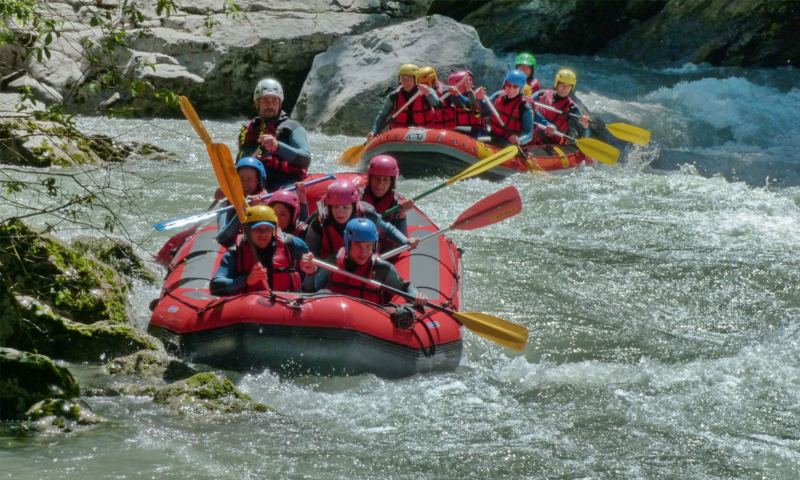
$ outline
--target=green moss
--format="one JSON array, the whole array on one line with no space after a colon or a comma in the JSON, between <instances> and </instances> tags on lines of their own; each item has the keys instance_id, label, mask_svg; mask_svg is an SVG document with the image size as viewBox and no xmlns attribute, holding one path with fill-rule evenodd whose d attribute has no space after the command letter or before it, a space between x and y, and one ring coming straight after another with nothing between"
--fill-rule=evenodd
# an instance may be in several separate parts
<instances>
[{"instance_id":1,"label":"green moss","mask_svg":"<svg viewBox=\"0 0 800 480\"><path fill-rule=\"evenodd\" d=\"M3 374L0 378L0 418L9 419L16 418L24 412L32 405L44 399L51 398L63 398L68 399L78 396L81 388L67 369L56 365L46 356L10 349L0 348L0 370Z\"/></svg>"},{"instance_id":2,"label":"green moss","mask_svg":"<svg viewBox=\"0 0 800 480\"><path fill-rule=\"evenodd\" d=\"M18 294L29 295L44 299L76 320L87 323L105 320L120 323L127 323L126 303L127 285L118 283L113 269L83 256L54 238L42 235L16 219L0 226L0 261L4 266L4 272Z\"/></svg>"}]
</instances>

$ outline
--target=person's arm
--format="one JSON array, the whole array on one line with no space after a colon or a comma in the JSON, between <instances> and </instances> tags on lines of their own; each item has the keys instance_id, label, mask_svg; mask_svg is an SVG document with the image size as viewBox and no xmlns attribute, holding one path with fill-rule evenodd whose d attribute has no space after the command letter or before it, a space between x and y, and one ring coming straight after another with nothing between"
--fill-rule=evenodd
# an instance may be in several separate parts
<instances>
[{"instance_id":1,"label":"person's arm","mask_svg":"<svg viewBox=\"0 0 800 480\"><path fill-rule=\"evenodd\" d=\"M367 210L365 216L375 224L380 235L400 245L404 245L408 243L408 238L391 224L383 220L374 210Z\"/></svg>"},{"instance_id":2,"label":"person's arm","mask_svg":"<svg viewBox=\"0 0 800 480\"><path fill-rule=\"evenodd\" d=\"M525 145L530 142L533 137L534 119L534 112L532 108L525 110L522 115L522 131L518 137L519 139L520 145Z\"/></svg>"},{"instance_id":3,"label":"person's arm","mask_svg":"<svg viewBox=\"0 0 800 480\"><path fill-rule=\"evenodd\" d=\"M328 283L329 275L327 270L322 268L317 267L313 274L306 272L302 287L302 292L314 293L326 287Z\"/></svg>"},{"instance_id":4,"label":"person's arm","mask_svg":"<svg viewBox=\"0 0 800 480\"><path fill-rule=\"evenodd\" d=\"M545 90L539 90L531 95L531 97L535 102L542 103L541 100L541 96L543 95L544 91Z\"/></svg>"},{"instance_id":5,"label":"person's arm","mask_svg":"<svg viewBox=\"0 0 800 480\"><path fill-rule=\"evenodd\" d=\"M387 96L384 102L383 108L376 118L371 132L377 134L381 133L377 130L382 127L389 117L392 109L393 109L393 103L391 99L391 96Z\"/></svg>"},{"instance_id":6,"label":"person's arm","mask_svg":"<svg viewBox=\"0 0 800 480\"><path fill-rule=\"evenodd\" d=\"M412 283L403 279L392 264L384 260L380 259L378 261L381 268L378 270L377 281L389 287L403 291L412 296L416 296L419 292Z\"/></svg>"},{"instance_id":7,"label":"person's arm","mask_svg":"<svg viewBox=\"0 0 800 480\"><path fill-rule=\"evenodd\" d=\"M321 237L316 231L314 227L314 223L313 221L308 227L305 240L310 253L314 254L315 257L319 257L320 252L321 248Z\"/></svg>"},{"instance_id":8,"label":"person's arm","mask_svg":"<svg viewBox=\"0 0 800 480\"><path fill-rule=\"evenodd\" d=\"M235 211L229 211L219 215L218 218L218 227L217 242L221 245L230 248L235 242L241 228L241 224Z\"/></svg>"},{"instance_id":9,"label":"person's arm","mask_svg":"<svg viewBox=\"0 0 800 480\"><path fill-rule=\"evenodd\" d=\"M430 89L430 94L426 96L423 95L427 102L430 107L435 108L439 108L443 106L442 102L437 95L435 89Z\"/></svg>"},{"instance_id":10,"label":"person's arm","mask_svg":"<svg viewBox=\"0 0 800 480\"><path fill-rule=\"evenodd\" d=\"M400 218L399 215L395 215L390 224L395 227L402 235L408 237L407 217Z\"/></svg>"},{"instance_id":11,"label":"person's arm","mask_svg":"<svg viewBox=\"0 0 800 480\"><path fill-rule=\"evenodd\" d=\"M308 220L309 216L309 212L308 205L307 203L303 204L300 204L300 210L298 218L298 223L304 223Z\"/></svg>"},{"instance_id":12,"label":"person's arm","mask_svg":"<svg viewBox=\"0 0 800 480\"><path fill-rule=\"evenodd\" d=\"M236 255L229 251L224 254L220 264L210 283L210 294L220 296L233 295L244 291L247 287L246 283L247 275L240 275L237 266L237 259Z\"/></svg>"},{"instance_id":13,"label":"person's arm","mask_svg":"<svg viewBox=\"0 0 800 480\"><path fill-rule=\"evenodd\" d=\"M276 154L289 163L294 165L302 169L307 169L311 162L311 158L310 145L308 140L307 133L303 127L297 127L292 132L288 140L288 143L278 142L278 146Z\"/></svg>"},{"instance_id":14,"label":"person's arm","mask_svg":"<svg viewBox=\"0 0 800 480\"><path fill-rule=\"evenodd\" d=\"M583 126L580 122L577 117L570 116L569 123L579 134L580 137L585 138L590 138L590 129ZM582 110L577 104L573 103L570 108L569 113L576 115L579 117L583 116Z\"/></svg>"}]
</instances>

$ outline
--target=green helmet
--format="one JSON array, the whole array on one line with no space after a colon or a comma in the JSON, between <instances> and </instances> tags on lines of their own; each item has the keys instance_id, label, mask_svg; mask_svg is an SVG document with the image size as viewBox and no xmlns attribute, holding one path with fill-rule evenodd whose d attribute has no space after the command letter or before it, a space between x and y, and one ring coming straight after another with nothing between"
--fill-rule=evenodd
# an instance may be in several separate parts
<instances>
[{"instance_id":1,"label":"green helmet","mask_svg":"<svg viewBox=\"0 0 800 480\"><path fill-rule=\"evenodd\" d=\"M532 70L536 68L536 60L531 54L527 53L522 53L517 56L515 61L515 65L524 65L531 66Z\"/></svg>"}]
</instances>

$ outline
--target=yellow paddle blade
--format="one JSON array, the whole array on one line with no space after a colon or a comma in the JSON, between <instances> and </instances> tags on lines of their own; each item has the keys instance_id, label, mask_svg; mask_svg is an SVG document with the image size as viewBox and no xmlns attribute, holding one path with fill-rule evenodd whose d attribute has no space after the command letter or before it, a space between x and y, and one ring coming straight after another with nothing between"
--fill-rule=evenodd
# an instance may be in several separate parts
<instances>
[{"instance_id":1,"label":"yellow paddle blade","mask_svg":"<svg viewBox=\"0 0 800 480\"><path fill-rule=\"evenodd\" d=\"M227 145L214 143L208 147L215 150L215 154L212 158L212 163L220 185L228 200L235 208L238 217L241 223L245 224L245 214L246 206L244 198L243 189L229 149Z\"/></svg>"},{"instance_id":2,"label":"yellow paddle blade","mask_svg":"<svg viewBox=\"0 0 800 480\"><path fill-rule=\"evenodd\" d=\"M367 142L363 144L354 146L349 148L342 153L337 159L337 164L352 167L356 167L359 163L362 155L367 146Z\"/></svg>"},{"instance_id":3,"label":"yellow paddle blade","mask_svg":"<svg viewBox=\"0 0 800 480\"><path fill-rule=\"evenodd\" d=\"M219 155L216 147L218 144L211 143L207 145L207 151L219 185L221 189L227 198L231 198L231 193L223 171L222 164L219 158Z\"/></svg>"},{"instance_id":4,"label":"yellow paddle blade","mask_svg":"<svg viewBox=\"0 0 800 480\"><path fill-rule=\"evenodd\" d=\"M202 141L208 146L212 143L211 137L199 118L189 100L184 96L179 97L179 103L182 111L187 120L188 120Z\"/></svg>"},{"instance_id":5,"label":"yellow paddle blade","mask_svg":"<svg viewBox=\"0 0 800 480\"><path fill-rule=\"evenodd\" d=\"M647 145L650 139L651 133L644 129L630 125L620 123L606 124L606 126L610 133L616 137L622 140L642 145Z\"/></svg>"},{"instance_id":6,"label":"yellow paddle blade","mask_svg":"<svg viewBox=\"0 0 800 480\"><path fill-rule=\"evenodd\" d=\"M527 344L529 332L527 328L525 327L491 315L477 312L453 312L454 318L471 331L478 335L515 351L522 351Z\"/></svg>"},{"instance_id":7,"label":"yellow paddle blade","mask_svg":"<svg viewBox=\"0 0 800 480\"><path fill-rule=\"evenodd\" d=\"M472 177L486 171L507 161L516 156L519 150L518 146L510 146L474 164L459 174L449 179L445 182L447 185L451 185L457 181Z\"/></svg>"},{"instance_id":8,"label":"yellow paddle blade","mask_svg":"<svg viewBox=\"0 0 800 480\"><path fill-rule=\"evenodd\" d=\"M596 160L609 165L614 165L618 160L620 153L618 149L610 145L595 139L589 138L585 138L576 140L576 146L586 155Z\"/></svg>"}]
</instances>

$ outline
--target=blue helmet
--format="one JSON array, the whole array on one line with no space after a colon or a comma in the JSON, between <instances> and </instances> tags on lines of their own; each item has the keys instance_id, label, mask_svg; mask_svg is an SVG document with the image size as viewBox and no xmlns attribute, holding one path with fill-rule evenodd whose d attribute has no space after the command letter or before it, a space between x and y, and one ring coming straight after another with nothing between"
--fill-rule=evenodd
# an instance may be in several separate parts
<instances>
[{"instance_id":1,"label":"blue helmet","mask_svg":"<svg viewBox=\"0 0 800 480\"><path fill-rule=\"evenodd\" d=\"M349 246L351 241L362 242L374 241L377 242L379 237L377 229L375 225L371 220L364 218L355 218L348 221L344 231L344 237L345 255L349 254Z\"/></svg>"},{"instance_id":2,"label":"blue helmet","mask_svg":"<svg viewBox=\"0 0 800 480\"><path fill-rule=\"evenodd\" d=\"M509 71L505 77L505 81L523 88L527 81L527 76L521 71L516 69L512 69L514 70Z\"/></svg>"},{"instance_id":3,"label":"blue helmet","mask_svg":"<svg viewBox=\"0 0 800 480\"><path fill-rule=\"evenodd\" d=\"M264 166L262 162L256 158L252 157L243 157L236 163L236 167L237 171L241 168L248 167L256 169L259 173L259 189L263 189L265 185L266 179L266 171Z\"/></svg>"}]
</instances>

